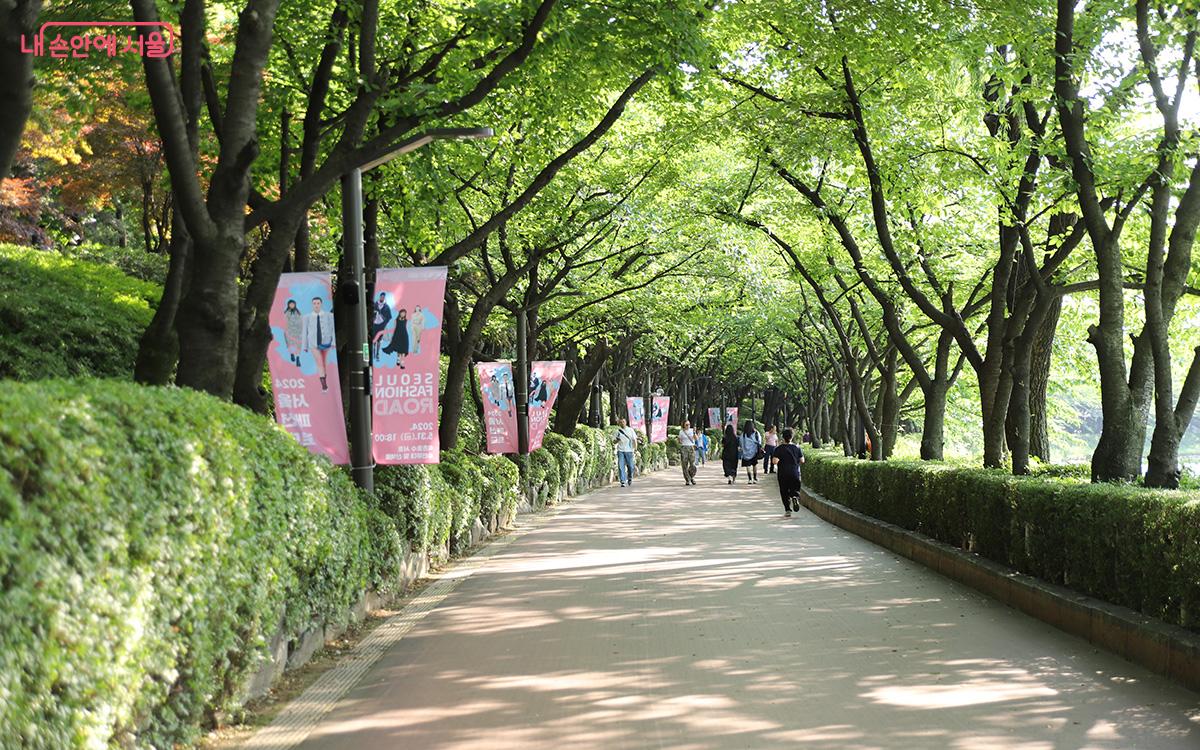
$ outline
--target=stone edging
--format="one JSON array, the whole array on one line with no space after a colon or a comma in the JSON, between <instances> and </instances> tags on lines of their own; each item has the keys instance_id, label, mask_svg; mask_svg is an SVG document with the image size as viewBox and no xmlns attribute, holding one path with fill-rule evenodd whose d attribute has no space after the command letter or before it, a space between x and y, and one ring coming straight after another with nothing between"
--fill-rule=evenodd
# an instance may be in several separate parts
<instances>
[{"instance_id":1,"label":"stone edging","mask_svg":"<svg viewBox=\"0 0 1200 750\"><path fill-rule=\"evenodd\" d=\"M1018 572L1006 566L866 515L831 501L805 487L801 493L801 502L818 517L968 586L1040 620L1200 692L1200 636L1183 628L1148 617L1131 609L1099 600Z\"/></svg>"}]
</instances>

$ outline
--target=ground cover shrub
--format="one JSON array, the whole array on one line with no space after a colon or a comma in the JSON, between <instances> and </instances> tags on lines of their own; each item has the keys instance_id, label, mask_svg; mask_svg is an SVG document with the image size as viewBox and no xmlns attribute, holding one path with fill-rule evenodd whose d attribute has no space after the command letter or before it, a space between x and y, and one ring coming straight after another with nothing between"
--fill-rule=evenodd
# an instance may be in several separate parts
<instances>
[{"instance_id":1,"label":"ground cover shrub","mask_svg":"<svg viewBox=\"0 0 1200 750\"><path fill-rule=\"evenodd\" d=\"M53 750L70 747L170 747L191 742L217 714L239 703L241 686L260 662L266 641L281 626L291 636L314 621L335 622L369 586L393 576L400 557L396 526L339 470L310 454L269 420L197 392L111 381L0 382L0 579L5 583L0 625L0 736L7 746Z\"/></svg>"},{"instance_id":2,"label":"ground cover shrub","mask_svg":"<svg viewBox=\"0 0 1200 750\"><path fill-rule=\"evenodd\" d=\"M140 246L123 248L91 242L74 245L65 243L55 247L56 252L64 257L96 264L103 264L115 267L126 275L161 286L165 283L170 258L167 253L158 254L145 252L144 248Z\"/></svg>"},{"instance_id":3,"label":"ground cover shrub","mask_svg":"<svg viewBox=\"0 0 1200 750\"><path fill-rule=\"evenodd\" d=\"M875 517L984 556L1034 576L1196 631L1200 631L1200 493L1151 490L1131 485L1095 484L1082 480L1077 469L1043 470L1030 477L1015 477L1001 470L988 470L917 461L868 462L810 450L803 474L805 484L829 499Z\"/></svg>"},{"instance_id":4,"label":"ground cover shrub","mask_svg":"<svg viewBox=\"0 0 1200 750\"><path fill-rule=\"evenodd\" d=\"M127 276L113 266L70 259L53 252L0 244L0 379L30 380L79 375L131 378L139 339L150 320L162 292L159 286Z\"/></svg>"}]
</instances>

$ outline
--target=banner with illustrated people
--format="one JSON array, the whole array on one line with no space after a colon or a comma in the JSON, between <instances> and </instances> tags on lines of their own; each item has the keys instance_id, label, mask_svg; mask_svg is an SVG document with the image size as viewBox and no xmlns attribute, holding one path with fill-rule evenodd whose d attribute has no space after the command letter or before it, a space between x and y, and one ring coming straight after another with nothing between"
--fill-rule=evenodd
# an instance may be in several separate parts
<instances>
[{"instance_id":1,"label":"banner with illustrated people","mask_svg":"<svg viewBox=\"0 0 1200 750\"><path fill-rule=\"evenodd\" d=\"M644 400L640 397L627 397L628 426L636 430L644 431L646 427L644 409Z\"/></svg>"},{"instance_id":2,"label":"banner with illustrated people","mask_svg":"<svg viewBox=\"0 0 1200 750\"><path fill-rule=\"evenodd\" d=\"M739 407L730 407L726 409L726 424L733 424L736 430L738 426L738 417Z\"/></svg>"},{"instance_id":3,"label":"banner with illustrated people","mask_svg":"<svg viewBox=\"0 0 1200 750\"><path fill-rule=\"evenodd\" d=\"M439 462L438 416L439 362L444 291L447 267L418 267L397 269L380 269L376 275L375 293L369 310L371 355L373 366L374 459L379 464L431 464Z\"/></svg>"},{"instance_id":4,"label":"banner with illustrated people","mask_svg":"<svg viewBox=\"0 0 1200 750\"><path fill-rule=\"evenodd\" d=\"M315 454L328 456L335 464L349 464L349 457L338 371L330 276L329 272L282 273L269 316L272 342L268 349L268 361L277 421L303 445Z\"/></svg>"},{"instance_id":5,"label":"banner with illustrated people","mask_svg":"<svg viewBox=\"0 0 1200 750\"><path fill-rule=\"evenodd\" d=\"M512 365L505 362L485 362L476 364L476 368L484 411L484 423L488 453L517 453L519 448L517 427L515 389Z\"/></svg>"},{"instance_id":6,"label":"banner with illustrated people","mask_svg":"<svg viewBox=\"0 0 1200 750\"><path fill-rule=\"evenodd\" d=\"M669 411L670 397L662 396L652 398L651 431L651 442L656 443L665 442L667 438L667 420Z\"/></svg>"},{"instance_id":7,"label":"banner with illustrated people","mask_svg":"<svg viewBox=\"0 0 1200 750\"><path fill-rule=\"evenodd\" d=\"M719 407L707 408L708 420L708 424L709 428L718 429L722 427L720 415L721 413Z\"/></svg>"},{"instance_id":8,"label":"banner with illustrated people","mask_svg":"<svg viewBox=\"0 0 1200 750\"><path fill-rule=\"evenodd\" d=\"M541 447L548 424L549 415L558 394L565 370L565 361L533 361L530 366L529 392L528 396L529 448L531 452Z\"/></svg>"}]
</instances>

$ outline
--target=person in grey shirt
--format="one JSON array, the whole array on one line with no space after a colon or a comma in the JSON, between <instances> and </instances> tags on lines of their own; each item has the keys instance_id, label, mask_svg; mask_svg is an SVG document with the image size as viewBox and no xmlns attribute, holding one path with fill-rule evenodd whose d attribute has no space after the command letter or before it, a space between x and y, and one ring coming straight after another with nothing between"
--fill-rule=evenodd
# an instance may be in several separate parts
<instances>
[{"instance_id":1,"label":"person in grey shirt","mask_svg":"<svg viewBox=\"0 0 1200 750\"><path fill-rule=\"evenodd\" d=\"M612 441L616 446L619 479L622 487L631 486L635 469L634 452L641 437L639 432L627 426L625 419L621 418L618 422L618 430Z\"/></svg>"},{"instance_id":2,"label":"person in grey shirt","mask_svg":"<svg viewBox=\"0 0 1200 750\"><path fill-rule=\"evenodd\" d=\"M682 472L685 480L685 485L695 485L695 475L697 471L696 460L696 432L691 428L689 420L684 420L678 436L680 451L680 460Z\"/></svg>"}]
</instances>

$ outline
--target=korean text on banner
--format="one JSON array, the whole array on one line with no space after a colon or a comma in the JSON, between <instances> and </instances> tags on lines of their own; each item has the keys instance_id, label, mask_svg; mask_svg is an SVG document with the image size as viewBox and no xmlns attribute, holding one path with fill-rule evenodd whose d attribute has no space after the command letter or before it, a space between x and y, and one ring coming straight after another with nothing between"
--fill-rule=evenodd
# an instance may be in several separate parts
<instances>
[{"instance_id":1,"label":"korean text on banner","mask_svg":"<svg viewBox=\"0 0 1200 750\"><path fill-rule=\"evenodd\" d=\"M714 429L718 429L722 427L720 416L720 408L716 407L707 409L708 419L708 427Z\"/></svg>"},{"instance_id":2,"label":"korean text on banner","mask_svg":"<svg viewBox=\"0 0 1200 750\"><path fill-rule=\"evenodd\" d=\"M272 340L267 352L277 421L313 453L328 456L335 464L349 464L349 456L338 373L330 274L326 272L283 273L279 280L269 318Z\"/></svg>"},{"instance_id":3,"label":"korean text on banner","mask_svg":"<svg viewBox=\"0 0 1200 750\"><path fill-rule=\"evenodd\" d=\"M628 426L640 431L645 431L645 425L644 402L641 397L627 397L626 401L628 417Z\"/></svg>"},{"instance_id":4,"label":"korean text on banner","mask_svg":"<svg viewBox=\"0 0 1200 750\"><path fill-rule=\"evenodd\" d=\"M533 361L530 366L528 402L529 436L529 451L531 452L541 447L548 424L549 415L558 394L565 370L565 361Z\"/></svg>"},{"instance_id":5,"label":"korean text on banner","mask_svg":"<svg viewBox=\"0 0 1200 750\"><path fill-rule=\"evenodd\" d=\"M431 464L439 462L438 407L440 342L444 292L447 270L444 266L395 269L380 269L376 275L375 296L369 309L373 376L374 457L377 464Z\"/></svg>"},{"instance_id":6,"label":"korean text on banner","mask_svg":"<svg viewBox=\"0 0 1200 750\"><path fill-rule=\"evenodd\" d=\"M484 410L484 417L487 448L487 453L518 453L515 386L511 364L504 362L485 362L476 364L476 368Z\"/></svg>"},{"instance_id":7,"label":"korean text on banner","mask_svg":"<svg viewBox=\"0 0 1200 750\"><path fill-rule=\"evenodd\" d=\"M665 442L667 438L667 421L670 403L670 397L653 397L652 402L651 443L656 443Z\"/></svg>"}]
</instances>

